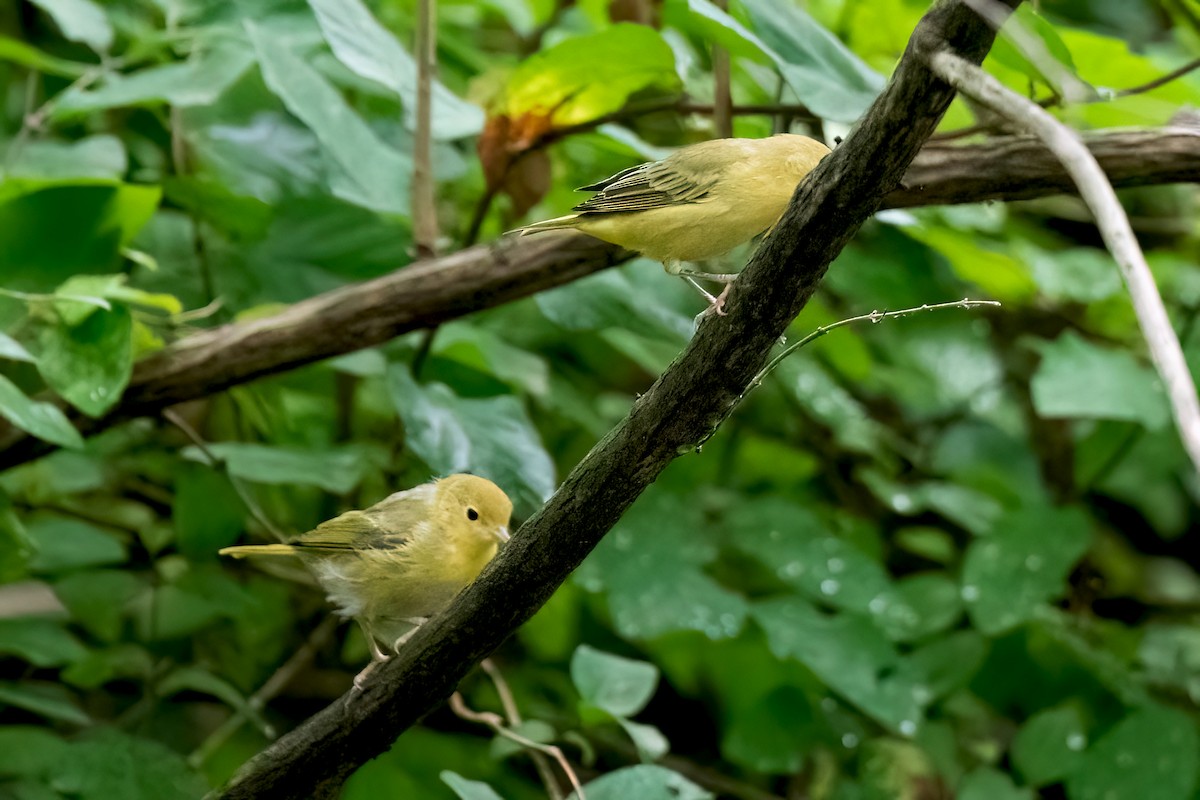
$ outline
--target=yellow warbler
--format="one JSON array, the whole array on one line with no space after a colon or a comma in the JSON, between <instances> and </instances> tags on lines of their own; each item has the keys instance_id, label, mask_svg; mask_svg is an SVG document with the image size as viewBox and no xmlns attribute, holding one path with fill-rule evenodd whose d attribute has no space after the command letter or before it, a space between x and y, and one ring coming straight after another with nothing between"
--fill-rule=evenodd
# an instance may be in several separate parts
<instances>
[{"instance_id":1,"label":"yellow warbler","mask_svg":"<svg viewBox=\"0 0 1200 800\"><path fill-rule=\"evenodd\" d=\"M723 298L736 274L696 272L682 269L680 262L695 262L721 255L772 227L784 212L798 184L831 150L816 139L794 134L780 134L764 139L727 138L702 142L681 148L663 160L636 166L579 190L597 193L573 209L576 213L536 223L517 229L522 234L572 228L660 261L669 273L682 276L709 299L717 313L722 313ZM695 283L695 277L727 285L720 298L715 298Z\"/></svg>"},{"instance_id":2,"label":"yellow warbler","mask_svg":"<svg viewBox=\"0 0 1200 800\"><path fill-rule=\"evenodd\" d=\"M512 502L498 486L485 478L465 474L457 474L393 494L365 510L351 510L284 544L235 546L221 549L219 554L235 556L298 556L310 569L340 615L355 618L364 629L374 661L355 678L355 686L361 688L362 680L374 665L389 658L380 648L380 642L396 652L421 623L442 609L475 578L496 553L499 544L508 540Z\"/></svg>"}]
</instances>

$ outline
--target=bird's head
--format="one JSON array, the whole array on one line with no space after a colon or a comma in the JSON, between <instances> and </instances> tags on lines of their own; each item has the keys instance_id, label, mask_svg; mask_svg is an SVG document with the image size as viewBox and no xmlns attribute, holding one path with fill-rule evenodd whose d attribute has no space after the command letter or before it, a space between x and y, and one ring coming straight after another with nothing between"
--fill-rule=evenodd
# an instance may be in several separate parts
<instances>
[{"instance_id":1,"label":"bird's head","mask_svg":"<svg viewBox=\"0 0 1200 800\"><path fill-rule=\"evenodd\" d=\"M478 543L495 545L510 539L509 526L512 510L512 501L494 482L481 477L465 474L455 474L439 480L436 485L435 505L437 517L451 529L477 539Z\"/></svg>"}]
</instances>

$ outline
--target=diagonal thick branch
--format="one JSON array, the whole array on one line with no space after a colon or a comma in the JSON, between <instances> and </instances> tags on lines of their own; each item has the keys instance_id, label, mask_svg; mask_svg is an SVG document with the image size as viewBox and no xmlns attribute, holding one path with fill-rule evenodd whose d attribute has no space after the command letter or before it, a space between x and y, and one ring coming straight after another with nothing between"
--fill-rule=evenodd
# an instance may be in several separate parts
<instances>
[{"instance_id":1,"label":"diagonal thick branch","mask_svg":"<svg viewBox=\"0 0 1200 800\"><path fill-rule=\"evenodd\" d=\"M921 20L892 79L859 126L799 187L788 210L734 285L727 316L706 318L686 349L613 430L574 469L544 507L531 518L477 580L444 612L419 629L408 645L381 667L353 701L332 704L254 758L220 795L225 798L332 798L357 767L387 749L395 738L449 696L463 676L533 614L580 563L648 485L679 455L690 452L747 386L782 333L812 295L833 259L897 184L953 98L953 90L930 72L926 60L935 52L947 48L978 64L992 43L993 31L958 0L942 0Z\"/></svg>"},{"instance_id":2,"label":"diagonal thick branch","mask_svg":"<svg viewBox=\"0 0 1200 800\"><path fill-rule=\"evenodd\" d=\"M170 405L211 395L230 387L354 350L374 346L409 331L425 328L564 284L627 260L632 255L586 236L525 237L474 247L440 259L418 263L374 280L342 288L305 300L272 317L228 325L192 335L138 363L131 381L115 410L99 421L75 416L76 425L87 435L132 417L155 414ZM1033 137L1005 136L966 146L926 145L908 169L902 185L888 192L881 207L910 207L998 200L1017 200L1075 191L1074 183L1059 161ZM1086 136L1084 141L1116 187L1200 181L1200 129L1173 127L1159 130L1124 130ZM48 452L53 446L31 437L0 419L0 469L11 467Z\"/></svg>"}]
</instances>

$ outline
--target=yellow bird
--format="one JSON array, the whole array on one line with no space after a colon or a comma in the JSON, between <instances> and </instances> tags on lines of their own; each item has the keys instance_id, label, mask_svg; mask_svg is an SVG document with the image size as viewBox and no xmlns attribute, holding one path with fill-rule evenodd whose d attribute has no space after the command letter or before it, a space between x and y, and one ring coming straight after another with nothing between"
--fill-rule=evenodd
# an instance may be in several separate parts
<instances>
[{"instance_id":1,"label":"yellow bird","mask_svg":"<svg viewBox=\"0 0 1200 800\"><path fill-rule=\"evenodd\" d=\"M428 617L445 608L462 589L472 582L496 553L500 543L508 541L512 502L495 483L475 475L456 474L391 495L365 510L351 510L284 544L235 546L221 549L220 554L239 558L247 556L297 556L307 565L341 616L355 618L363 628L374 659L355 679L356 689L375 665L390 658L380 649L381 642L395 653Z\"/></svg>"},{"instance_id":2,"label":"yellow bird","mask_svg":"<svg viewBox=\"0 0 1200 800\"><path fill-rule=\"evenodd\" d=\"M809 137L793 134L779 134L765 139L730 138L711 140L683 147L661 161L642 164L580 189L597 193L572 209L575 213L518 228L521 235L572 228L662 262L668 273L684 277L709 300L717 314L723 313L723 300L736 274L696 272L682 269L681 262L703 261L725 253L772 227L784 212L799 182L831 151L822 143ZM715 298L697 283L696 278L725 284L725 290Z\"/></svg>"}]
</instances>

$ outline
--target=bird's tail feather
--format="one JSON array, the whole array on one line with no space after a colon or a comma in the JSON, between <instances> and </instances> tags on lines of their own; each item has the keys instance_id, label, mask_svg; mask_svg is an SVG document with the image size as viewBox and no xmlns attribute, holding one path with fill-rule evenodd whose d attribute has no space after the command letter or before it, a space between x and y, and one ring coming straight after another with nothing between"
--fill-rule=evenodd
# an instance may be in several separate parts
<instances>
[{"instance_id":1,"label":"bird's tail feather","mask_svg":"<svg viewBox=\"0 0 1200 800\"><path fill-rule=\"evenodd\" d=\"M530 224L508 232L522 235L526 235L555 230L572 229L576 227L576 222L580 215L578 214L572 214L564 216L550 219Z\"/></svg>"},{"instance_id":2,"label":"bird's tail feather","mask_svg":"<svg viewBox=\"0 0 1200 800\"><path fill-rule=\"evenodd\" d=\"M266 545L251 545L227 547L218 550L219 555L229 555L235 558L257 555L289 555L297 553L297 548L291 545L283 544L270 544Z\"/></svg>"}]
</instances>

